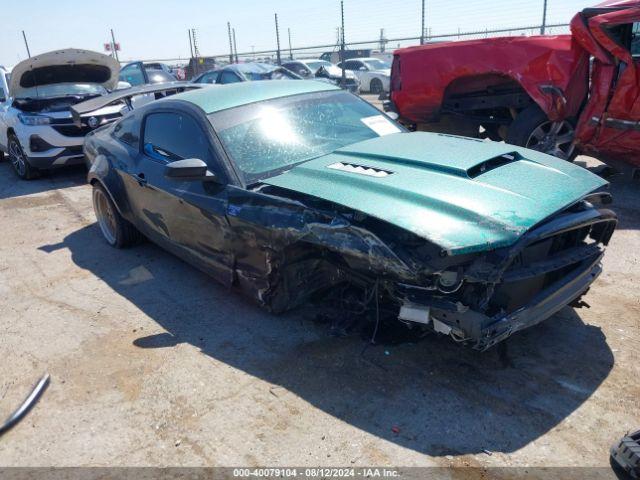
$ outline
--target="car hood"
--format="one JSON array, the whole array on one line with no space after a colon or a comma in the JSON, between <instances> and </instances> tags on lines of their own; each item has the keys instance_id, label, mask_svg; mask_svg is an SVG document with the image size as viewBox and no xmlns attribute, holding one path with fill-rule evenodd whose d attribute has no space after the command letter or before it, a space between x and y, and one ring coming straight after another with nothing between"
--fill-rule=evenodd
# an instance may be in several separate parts
<instances>
[{"instance_id":1,"label":"car hood","mask_svg":"<svg viewBox=\"0 0 640 480\"><path fill-rule=\"evenodd\" d=\"M59 83L89 83L98 84L109 90L114 90L117 84L120 67L119 63L114 58L97 52L75 49L64 49L50 52L35 56L21 62L13 68L9 88L12 97L21 97L25 90L34 87Z\"/></svg>"},{"instance_id":2,"label":"car hood","mask_svg":"<svg viewBox=\"0 0 640 480\"><path fill-rule=\"evenodd\" d=\"M342 75L342 70L340 67L333 65L329 66L322 67L328 72L328 73L331 77L336 78L340 78ZM354 72L347 70L345 70L345 74L346 78L356 78L356 76Z\"/></svg>"},{"instance_id":3,"label":"car hood","mask_svg":"<svg viewBox=\"0 0 640 480\"><path fill-rule=\"evenodd\" d=\"M389 76L391 75L391 70L389 69L384 69L382 70L372 70L371 73L380 74L380 75Z\"/></svg>"},{"instance_id":4,"label":"car hood","mask_svg":"<svg viewBox=\"0 0 640 480\"><path fill-rule=\"evenodd\" d=\"M361 212L412 232L439 246L452 255L481 251L512 245L529 229L607 183L599 177L580 167L541 153L510 145L433 133L416 132L392 134L358 143L301 164L280 175L263 181L267 184L317 197Z\"/></svg>"}]
</instances>

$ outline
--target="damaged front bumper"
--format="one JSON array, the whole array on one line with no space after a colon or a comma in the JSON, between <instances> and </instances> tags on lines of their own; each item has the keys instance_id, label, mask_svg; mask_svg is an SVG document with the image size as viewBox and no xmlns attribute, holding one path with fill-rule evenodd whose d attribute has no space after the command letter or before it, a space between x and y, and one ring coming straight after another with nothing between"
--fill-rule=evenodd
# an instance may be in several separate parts
<instances>
[{"instance_id":1,"label":"damaged front bumper","mask_svg":"<svg viewBox=\"0 0 640 480\"><path fill-rule=\"evenodd\" d=\"M474 303L468 305L469 295L450 296L409 285L396 286L398 297L403 298L404 307L423 308L427 315L419 323L430 325L433 330L450 335L456 340L470 345L477 350L485 350L519 331L537 324L548 318L583 295L602 271L601 262L607 244L617 223L616 215L608 210L598 210L592 207L582 211L562 215L529 232L515 246L488 254L477 260L466 271L467 288L474 288L479 291L478 286L482 284L484 295L479 295ZM559 245L573 242L571 246L551 254ZM401 308L400 320L406 320L403 316ZM585 239L591 239L591 243L586 244ZM522 259L528 255L528 263Z\"/></svg>"}]
</instances>

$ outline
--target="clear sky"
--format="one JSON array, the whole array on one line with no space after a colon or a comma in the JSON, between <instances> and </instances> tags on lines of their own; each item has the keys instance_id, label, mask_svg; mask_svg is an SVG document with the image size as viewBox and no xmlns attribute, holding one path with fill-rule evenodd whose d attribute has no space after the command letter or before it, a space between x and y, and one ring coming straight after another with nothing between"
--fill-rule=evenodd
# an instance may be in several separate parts
<instances>
[{"instance_id":1,"label":"clear sky","mask_svg":"<svg viewBox=\"0 0 640 480\"><path fill-rule=\"evenodd\" d=\"M11 66L27 57L21 33L25 30L32 55L61 48L72 47L102 51L104 43L109 41L111 27L115 30L116 40L122 45L121 60L189 57L188 28L196 28L200 55L226 54L228 50L227 21L236 29L237 46L239 53L276 48L274 13L279 15L281 46L288 47L287 30L291 30L293 47L335 43L336 28L340 23L340 0L264 0L179 0L111 0L99 2L95 0L3 0L2 16L5 20L0 28L0 64ZM426 0L426 26L431 35L501 28L540 25L542 18L544 0ZM400 38L420 35L421 0L345 0L345 35L347 41L364 41L378 39L383 28L387 38ZM548 0L547 23L567 23L575 12L600 0Z\"/></svg>"}]
</instances>

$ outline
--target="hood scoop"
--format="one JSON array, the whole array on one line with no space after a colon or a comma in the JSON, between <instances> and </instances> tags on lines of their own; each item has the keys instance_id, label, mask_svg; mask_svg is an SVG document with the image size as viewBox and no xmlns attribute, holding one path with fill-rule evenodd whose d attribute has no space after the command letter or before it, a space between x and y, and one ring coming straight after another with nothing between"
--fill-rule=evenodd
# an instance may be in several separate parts
<instances>
[{"instance_id":1,"label":"hood scoop","mask_svg":"<svg viewBox=\"0 0 640 480\"><path fill-rule=\"evenodd\" d=\"M481 175L499 167L518 161L523 157L516 152L512 152L510 153L506 153L484 161L468 169L467 170L467 175L471 178L476 178Z\"/></svg>"},{"instance_id":2,"label":"hood scoop","mask_svg":"<svg viewBox=\"0 0 640 480\"><path fill-rule=\"evenodd\" d=\"M341 162L337 162L327 166L327 168L357 174L379 178L384 178L394 173L388 170L352 163Z\"/></svg>"}]
</instances>

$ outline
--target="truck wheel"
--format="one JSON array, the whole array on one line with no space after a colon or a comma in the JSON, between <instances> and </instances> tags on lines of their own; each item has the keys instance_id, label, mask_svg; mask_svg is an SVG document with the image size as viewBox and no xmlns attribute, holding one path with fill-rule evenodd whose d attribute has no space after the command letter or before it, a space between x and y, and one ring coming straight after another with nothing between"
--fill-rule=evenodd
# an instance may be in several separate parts
<instances>
[{"instance_id":1,"label":"truck wheel","mask_svg":"<svg viewBox=\"0 0 640 480\"><path fill-rule=\"evenodd\" d=\"M30 180L38 176L38 170L30 165L24 152L16 136L14 135L10 135L8 141L8 156L15 173L23 180Z\"/></svg>"},{"instance_id":2,"label":"truck wheel","mask_svg":"<svg viewBox=\"0 0 640 480\"><path fill-rule=\"evenodd\" d=\"M382 83L379 79L375 78L371 80L370 85L370 92L373 94L379 94L383 92L383 87Z\"/></svg>"},{"instance_id":3,"label":"truck wheel","mask_svg":"<svg viewBox=\"0 0 640 480\"><path fill-rule=\"evenodd\" d=\"M118 248L124 248L141 242L144 238L140 232L129 222L121 216L111 199L102 186L94 183L92 196L94 211L102 234L109 245Z\"/></svg>"},{"instance_id":4,"label":"truck wheel","mask_svg":"<svg viewBox=\"0 0 640 480\"><path fill-rule=\"evenodd\" d=\"M535 103L519 113L509 128L506 141L508 143L528 148L546 153L568 161L573 161L577 154L574 143L575 133L575 123L570 118L553 123L547 116Z\"/></svg>"}]
</instances>

